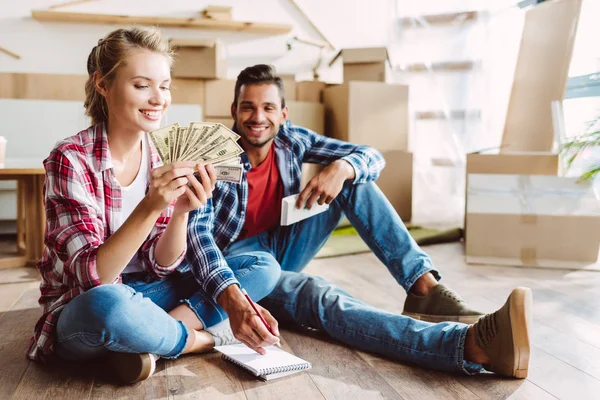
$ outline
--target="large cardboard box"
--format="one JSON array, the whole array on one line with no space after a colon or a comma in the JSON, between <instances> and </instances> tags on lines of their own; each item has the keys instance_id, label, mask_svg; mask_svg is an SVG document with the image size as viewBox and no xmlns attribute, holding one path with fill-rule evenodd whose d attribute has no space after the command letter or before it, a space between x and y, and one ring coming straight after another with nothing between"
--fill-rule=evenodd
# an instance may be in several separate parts
<instances>
[{"instance_id":1,"label":"large cardboard box","mask_svg":"<svg viewBox=\"0 0 600 400\"><path fill-rule=\"evenodd\" d=\"M289 111L288 118L293 124L306 128L307 128L320 134L324 134L325 130L325 107L322 103L308 102L290 101L286 103Z\"/></svg>"},{"instance_id":2,"label":"large cardboard box","mask_svg":"<svg viewBox=\"0 0 600 400\"><path fill-rule=\"evenodd\" d=\"M297 83L296 88L297 93L296 98L297 101L318 102L323 102L323 91L327 85L325 82L317 81L302 81Z\"/></svg>"},{"instance_id":3,"label":"large cardboard box","mask_svg":"<svg viewBox=\"0 0 600 400\"><path fill-rule=\"evenodd\" d=\"M297 95L297 83L295 79L295 74L277 74L282 79L284 87L286 103L287 105L288 100L292 101L296 99Z\"/></svg>"},{"instance_id":4,"label":"large cardboard box","mask_svg":"<svg viewBox=\"0 0 600 400\"><path fill-rule=\"evenodd\" d=\"M324 91L324 100L326 111L326 134L331 137L357 144L362 144L374 147L381 151L388 151L395 150L408 151L409 120L408 103L409 89L407 85L386 84L379 82L355 82L328 87Z\"/></svg>"},{"instance_id":5,"label":"large cardboard box","mask_svg":"<svg viewBox=\"0 0 600 400\"><path fill-rule=\"evenodd\" d=\"M553 176L497 174L470 174L467 190L467 221L466 254L468 263L478 263L523 266L536 266L566 268L578 268L589 267L597 262L600 243L600 202L596 199L591 183L578 183L578 179Z\"/></svg>"},{"instance_id":6,"label":"large cardboard box","mask_svg":"<svg viewBox=\"0 0 600 400\"><path fill-rule=\"evenodd\" d=\"M170 86L172 101L173 104L195 104L204 105L204 80L194 79L174 78Z\"/></svg>"},{"instance_id":7,"label":"large cardboard box","mask_svg":"<svg viewBox=\"0 0 600 400\"><path fill-rule=\"evenodd\" d=\"M204 122L220 123L231 129L233 126L234 122L233 118L229 117L230 118L222 117L224 118L214 117L204 117Z\"/></svg>"},{"instance_id":8,"label":"large cardboard box","mask_svg":"<svg viewBox=\"0 0 600 400\"><path fill-rule=\"evenodd\" d=\"M231 117L231 104L233 103L236 80L226 80L209 80L205 82L205 91L204 112L205 118L210 117Z\"/></svg>"},{"instance_id":9,"label":"large cardboard box","mask_svg":"<svg viewBox=\"0 0 600 400\"><path fill-rule=\"evenodd\" d=\"M494 154L479 154L475 153L467 155L466 173L465 200L467 197L468 179L470 174L506 174L529 175L546 175L557 176L559 169L559 158L558 154L547 152L514 152L516 153ZM464 225L465 232L467 228L467 202L465 202Z\"/></svg>"},{"instance_id":10,"label":"large cardboard box","mask_svg":"<svg viewBox=\"0 0 600 400\"><path fill-rule=\"evenodd\" d=\"M553 101L562 100L565 92L581 7L581 0L555 0L541 3L526 11L522 35L507 113L502 142L503 146L502 152L509 151L551 151L554 143L554 134L551 105Z\"/></svg>"},{"instance_id":11,"label":"large cardboard box","mask_svg":"<svg viewBox=\"0 0 600 400\"><path fill-rule=\"evenodd\" d=\"M223 54L224 51L220 42L216 40L182 39L171 39L170 44L175 52L175 59L173 69L173 76L184 78L202 78L206 79L225 78L227 74L227 62Z\"/></svg>"},{"instance_id":12,"label":"large cardboard box","mask_svg":"<svg viewBox=\"0 0 600 400\"><path fill-rule=\"evenodd\" d=\"M409 222L412 217L412 187L413 165L413 154L403 151L387 151L382 153L386 161L386 167L385 167L376 183L384 193L403 221Z\"/></svg>"},{"instance_id":13,"label":"large cardboard box","mask_svg":"<svg viewBox=\"0 0 600 400\"><path fill-rule=\"evenodd\" d=\"M374 47L372 48L354 48L342 49L332 60L329 65L331 66L340 56L343 61L343 76L344 82L357 81L371 81L386 82L391 70L391 65L386 47Z\"/></svg>"}]
</instances>

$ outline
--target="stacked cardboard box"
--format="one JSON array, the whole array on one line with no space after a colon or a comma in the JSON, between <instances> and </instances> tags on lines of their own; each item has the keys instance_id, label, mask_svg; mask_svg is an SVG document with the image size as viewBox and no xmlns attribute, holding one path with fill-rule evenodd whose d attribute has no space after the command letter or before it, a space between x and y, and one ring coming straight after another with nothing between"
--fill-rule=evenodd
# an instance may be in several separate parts
<instances>
[{"instance_id":1,"label":"stacked cardboard box","mask_svg":"<svg viewBox=\"0 0 600 400\"><path fill-rule=\"evenodd\" d=\"M371 146L382 152L387 164L377 183L403 220L410 220L412 213L412 154L408 152L409 114L408 116L408 86L364 81L352 81L340 85L330 86L324 90L323 95L326 111L326 135L353 143Z\"/></svg>"},{"instance_id":2,"label":"stacked cardboard box","mask_svg":"<svg viewBox=\"0 0 600 400\"><path fill-rule=\"evenodd\" d=\"M173 68L173 76L180 78L189 78L212 79L225 78L227 71L227 61L223 54L224 50L221 44L218 40L178 39L177 39L171 39L170 44L175 52L175 62Z\"/></svg>"},{"instance_id":3,"label":"stacked cardboard box","mask_svg":"<svg viewBox=\"0 0 600 400\"><path fill-rule=\"evenodd\" d=\"M576 178L558 177L558 155L549 153L516 153L493 155L472 154L467 156L466 250L467 262L474 263L571 268L580 268L596 262L600 243L600 205L593 192L591 185L578 183Z\"/></svg>"},{"instance_id":4,"label":"stacked cardboard box","mask_svg":"<svg viewBox=\"0 0 600 400\"><path fill-rule=\"evenodd\" d=\"M343 70L344 82L357 81L371 81L386 82L390 75L391 65L386 47L375 47L373 48L352 48L342 49L332 60L329 65L333 65L337 59L341 57L343 61Z\"/></svg>"}]
</instances>

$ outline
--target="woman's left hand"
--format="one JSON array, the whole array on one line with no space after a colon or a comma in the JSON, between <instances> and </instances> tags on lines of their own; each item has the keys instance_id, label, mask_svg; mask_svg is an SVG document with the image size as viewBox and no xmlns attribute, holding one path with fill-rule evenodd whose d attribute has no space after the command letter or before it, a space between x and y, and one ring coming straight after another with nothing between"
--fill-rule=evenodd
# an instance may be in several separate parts
<instances>
[{"instance_id":1,"label":"woman's left hand","mask_svg":"<svg viewBox=\"0 0 600 400\"><path fill-rule=\"evenodd\" d=\"M174 215L187 213L200 207L205 205L212 196L216 181L216 174L213 165L211 164L206 165L199 163L195 166L200 176L200 180L197 179L195 175L188 175L186 176L192 187L186 187L185 193L180 196L177 200L174 209Z\"/></svg>"}]
</instances>

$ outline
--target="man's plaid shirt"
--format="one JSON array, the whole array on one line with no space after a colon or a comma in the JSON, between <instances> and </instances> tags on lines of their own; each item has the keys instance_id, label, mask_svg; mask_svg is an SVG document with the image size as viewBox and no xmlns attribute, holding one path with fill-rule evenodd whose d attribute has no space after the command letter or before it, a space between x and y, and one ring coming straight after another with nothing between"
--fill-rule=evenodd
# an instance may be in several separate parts
<instances>
[{"instance_id":1,"label":"man's plaid shirt","mask_svg":"<svg viewBox=\"0 0 600 400\"><path fill-rule=\"evenodd\" d=\"M27 352L30 359L41 359L53 353L56 324L62 310L72 299L88 290L101 284L96 268L96 258L99 247L112 235L111 223L119 219L122 207L120 186L116 179L109 152L107 136L103 124L98 124L58 143L44 163L45 172L44 199L46 213L45 250L37 265L42 277L39 302L43 307L43 313L35 327L35 331ZM179 266L184 254L170 266L159 266L154 257L155 245L169 222L173 209L171 204L161 215L139 251L140 260L144 261L145 269L157 279L165 277ZM151 170L162 164L156 150L150 144ZM114 283L120 283L119 277Z\"/></svg>"},{"instance_id":2,"label":"man's plaid shirt","mask_svg":"<svg viewBox=\"0 0 600 400\"><path fill-rule=\"evenodd\" d=\"M239 283L225 261L222 251L239 237L244 224L248 200L248 183L245 174L241 184L218 181L212 198L205 206L190 213L188 233L188 251L186 257L187 267L191 268L196 279L208 295L216 302L218 296L224 289L232 284ZM376 180L385 165L383 155L371 147L352 144L320 135L312 131L292 124L288 121L281 127L274 141L278 167L284 188L284 196L300 193L302 163L329 164L338 159L346 160L353 166L356 176L353 184L363 183ZM252 168L244 152L241 157L246 171Z\"/></svg>"}]
</instances>

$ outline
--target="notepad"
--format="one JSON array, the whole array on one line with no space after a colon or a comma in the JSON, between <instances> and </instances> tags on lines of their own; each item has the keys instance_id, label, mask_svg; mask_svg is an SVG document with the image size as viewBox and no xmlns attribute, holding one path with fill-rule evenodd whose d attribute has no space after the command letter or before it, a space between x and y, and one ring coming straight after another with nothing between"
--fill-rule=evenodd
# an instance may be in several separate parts
<instances>
[{"instance_id":1,"label":"notepad","mask_svg":"<svg viewBox=\"0 0 600 400\"><path fill-rule=\"evenodd\" d=\"M274 379L293 374L308 369L312 367L311 363L304 360L279 348L272 346L265 347L266 353L264 356L257 353L243 344L234 344L236 345L216 346L215 349L223 354L224 359L247 370L252 373L260 379L265 381Z\"/></svg>"}]
</instances>

